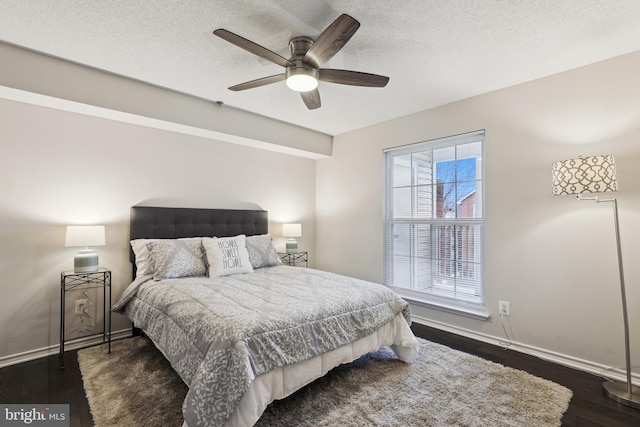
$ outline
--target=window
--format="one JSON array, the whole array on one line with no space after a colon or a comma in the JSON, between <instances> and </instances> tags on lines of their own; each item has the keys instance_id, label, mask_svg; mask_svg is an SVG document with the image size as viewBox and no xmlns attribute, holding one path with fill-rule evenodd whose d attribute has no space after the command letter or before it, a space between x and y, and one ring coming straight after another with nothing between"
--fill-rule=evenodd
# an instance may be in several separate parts
<instances>
[{"instance_id":1,"label":"window","mask_svg":"<svg viewBox=\"0 0 640 427\"><path fill-rule=\"evenodd\" d=\"M467 134L385 150L384 283L408 299L453 311L480 316L484 313L483 246L483 178L482 155L484 131Z\"/></svg>"}]
</instances>

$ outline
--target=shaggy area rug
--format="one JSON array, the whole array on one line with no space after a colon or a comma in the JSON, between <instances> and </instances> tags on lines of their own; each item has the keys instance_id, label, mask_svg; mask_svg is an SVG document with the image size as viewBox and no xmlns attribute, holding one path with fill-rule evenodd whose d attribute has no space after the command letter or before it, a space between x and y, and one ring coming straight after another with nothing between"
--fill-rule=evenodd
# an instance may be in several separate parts
<instances>
[{"instance_id":1,"label":"shaggy area rug","mask_svg":"<svg viewBox=\"0 0 640 427\"><path fill-rule=\"evenodd\" d=\"M559 426L572 396L572 391L553 382L424 340L420 339L420 353L411 364L402 363L387 347L369 354L352 363L341 366L285 399L271 403L256 425L260 427L310 426L421 426L453 426L486 427L505 426L530 427ZM100 346L79 350L78 355L84 385L96 426L180 426L183 420L180 407L188 389L158 350L145 338L136 337L113 342L111 356Z\"/></svg>"}]
</instances>

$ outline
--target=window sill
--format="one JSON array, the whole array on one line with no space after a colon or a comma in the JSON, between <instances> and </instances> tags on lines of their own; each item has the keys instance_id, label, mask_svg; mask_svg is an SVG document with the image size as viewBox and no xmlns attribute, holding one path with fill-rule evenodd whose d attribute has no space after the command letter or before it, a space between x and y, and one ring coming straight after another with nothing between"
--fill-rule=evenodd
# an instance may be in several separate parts
<instances>
[{"instance_id":1,"label":"window sill","mask_svg":"<svg viewBox=\"0 0 640 427\"><path fill-rule=\"evenodd\" d=\"M430 301L418 298L412 295L404 295L396 289L396 292L404 299L411 304L417 305L423 307L436 310L467 317L477 320L486 321L490 318L490 314L483 310L477 310L469 308L458 307L439 302Z\"/></svg>"}]
</instances>

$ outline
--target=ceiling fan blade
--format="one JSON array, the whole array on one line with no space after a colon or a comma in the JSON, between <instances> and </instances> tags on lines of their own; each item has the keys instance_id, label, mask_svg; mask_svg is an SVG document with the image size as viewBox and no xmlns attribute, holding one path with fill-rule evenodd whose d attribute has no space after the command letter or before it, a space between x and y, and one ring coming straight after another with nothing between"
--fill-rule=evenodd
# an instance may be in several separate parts
<instances>
[{"instance_id":1,"label":"ceiling fan blade","mask_svg":"<svg viewBox=\"0 0 640 427\"><path fill-rule=\"evenodd\" d=\"M385 87L389 80L389 77L373 74L348 70L328 69L319 69L319 80L327 82L349 85L371 87Z\"/></svg>"},{"instance_id":2,"label":"ceiling fan blade","mask_svg":"<svg viewBox=\"0 0 640 427\"><path fill-rule=\"evenodd\" d=\"M309 110L320 108L321 104L320 95L318 89L315 89L310 91L304 92L300 92L302 99Z\"/></svg>"},{"instance_id":3,"label":"ceiling fan blade","mask_svg":"<svg viewBox=\"0 0 640 427\"><path fill-rule=\"evenodd\" d=\"M283 67L295 66L288 60L274 52L238 35L223 29L216 29L213 34L247 51Z\"/></svg>"},{"instance_id":4,"label":"ceiling fan blade","mask_svg":"<svg viewBox=\"0 0 640 427\"><path fill-rule=\"evenodd\" d=\"M357 20L348 15L344 14L339 17L322 32L305 55L303 61L317 68L326 62L336 54L350 39L361 25Z\"/></svg>"},{"instance_id":5,"label":"ceiling fan blade","mask_svg":"<svg viewBox=\"0 0 640 427\"><path fill-rule=\"evenodd\" d=\"M285 74L274 75L273 76L265 77L250 81L229 87L229 90L238 91L255 88L282 81L286 78Z\"/></svg>"}]
</instances>

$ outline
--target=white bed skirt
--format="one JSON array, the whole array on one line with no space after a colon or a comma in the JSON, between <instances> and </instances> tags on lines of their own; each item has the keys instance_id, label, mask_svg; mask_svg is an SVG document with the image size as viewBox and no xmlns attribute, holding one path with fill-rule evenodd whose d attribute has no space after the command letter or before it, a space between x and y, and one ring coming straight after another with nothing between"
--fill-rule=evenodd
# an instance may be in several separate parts
<instances>
[{"instance_id":1,"label":"white bed skirt","mask_svg":"<svg viewBox=\"0 0 640 427\"><path fill-rule=\"evenodd\" d=\"M354 361L363 355L376 350L383 346L390 346L401 361L408 362L414 358L418 351L419 345L401 312L395 318L375 332L355 342L325 353L308 360L294 364L274 369L255 378L228 421L224 427L249 427L254 425L267 407L272 401L284 398L318 378L323 376L336 366ZM188 427L185 421L182 427Z\"/></svg>"}]
</instances>

